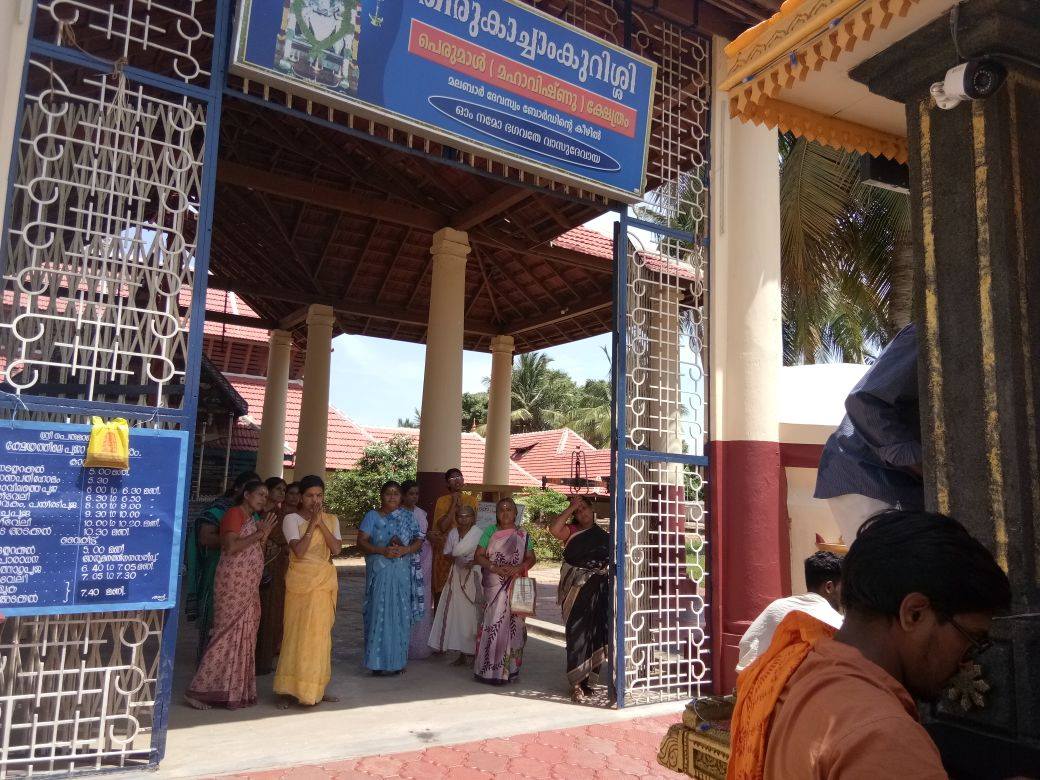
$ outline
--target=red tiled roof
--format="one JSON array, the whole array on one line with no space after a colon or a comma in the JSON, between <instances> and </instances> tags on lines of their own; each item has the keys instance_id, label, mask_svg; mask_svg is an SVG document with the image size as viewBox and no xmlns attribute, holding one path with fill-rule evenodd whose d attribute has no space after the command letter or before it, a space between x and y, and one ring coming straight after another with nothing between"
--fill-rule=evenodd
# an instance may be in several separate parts
<instances>
[{"instance_id":1,"label":"red tiled roof","mask_svg":"<svg viewBox=\"0 0 1040 780\"><path fill-rule=\"evenodd\" d=\"M362 454L365 447L376 440L335 407L330 406L328 413L328 433L326 467L331 470L351 469ZM262 425L263 403L267 380L254 377L230 376L229 380L232 385L248 402L250 410L249 418L257 426ZM295 453L302 393L302 383L293 381L289 383L286 405L286 420L285 437L287 450ZM241 440L244 444L251 440L244 431ZM255 444L242 449L251 450L257 448ZM237 430L233 442L239 434Z\"/></svg>"},{"instance_id":2,"label":"red tiled roof","mask_svg":"<svg viewBox=\"0 0 1040 780\"><path fill-rule=\"evenodd\" d=\"M461 462L459 467L472 483L482 479L485 455L485 439L475 432L461 432ZM366 432L379 441L389 441L392 437L400 435L407 436L418 446L420 430L415 428L399 428L365 427ZM541 481L514 462L510 462L509 484L513 486L539 486Z\"/></svg>"},{"instance_id":3,"label":"red tiled roof","mask_svg":"<svg viewBox=\"0 0 1040 780\"><path fill-rule=\"evenodd\" d=\"M353 469L367 445L377 442L386 442L398 435L407 436L418 447L419 430L411 428L368 427L360 426L335 407L329 406L326 468L330 470ZM227 379L249 404L250 413L237 424L232 438L233 450L256 451L259 442L258 431L262 421L266 380L255 377L231 376ZM460 433L462 448L462 470L472 476L483 474L485 440L476 433ZM303 383L290 381L286 404L286 447L288 452L295 452ZM518 486L538 486L541 482L516 464L510 463L510 484Z\"/></svg>"},{"instance_id":4,"label":"red tiled roof","mask_svg":"<svg viewBox=\"0 0 1040 780\"><path fill-rule=\"evenodd\" d=\"M608 259L612 259L614 255L613 239L584 227L577 227L558 237L551 242L554 246ZM660 274L675 276L690 280L696 280L701 277L697 270L685 264L679 263L673 258L646 251L638 251L639 261L647 268Z\"/></svg>"},{"instance_id":5,"label":"red tiled roof","mask_svg":"<svg viewBox=\"0 0 1040 780\"><path fill-rule=\"evenodd\" d=\"M550 479L569 478L573 476L573 453L577 450L583 453L588 479L609 478L611 471L611 450L598 450L571 429L563 428L548 431L514 434L510 437L511 458L540 480L544 477ZM597 488L596 492L605 492Z\"/></svg>"},{"instance_id":6,"label":"red tiled roof","mask_svg":"<svg viewBox=\"0 0 1040 780\"><path fill-rule=\"evenodd\" d=\"M614 243L612 237L605 236L595 231L580 226L570 230L553 240L551 244L560 248L572 250L607 259L614 259Z\"/></svg>"}]
</instances>

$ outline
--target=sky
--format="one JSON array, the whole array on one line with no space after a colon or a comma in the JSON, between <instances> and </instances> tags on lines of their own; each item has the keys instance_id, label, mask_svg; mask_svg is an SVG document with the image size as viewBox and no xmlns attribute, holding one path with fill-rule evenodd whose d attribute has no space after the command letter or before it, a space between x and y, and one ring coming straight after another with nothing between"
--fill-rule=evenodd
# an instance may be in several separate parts
<instances>
[{"instance_id":1,"label":"sky","mask_svg":"<svg viewBox=\"0 0 1040 780\"><path fill-rule=\"evenodd\" d=\"M354 335L341 335L334 339L331 372L330 403L359 424L373 426L395 426L399 418L410 418L421 405L426 345ZM610 364L603 347L610 351L611 333L543 350L553 361L552 368L565 371L579 384L588 379L609 379ZM480 392L485 390L484 379L490 375L491 354L466 351L463 355L463 392ZM611 236L616 215L609 212L585 224L587 228Z\"/></svg>"},{"instance_id":2,"label":"sky","mask_svg":"<svg viewBox=\"0 0 1040 780\"><path fill-rule=\"evenodd\" d=\"M412 417L414 409L421 407L425 352L425 345L354 335L341 335L333 340L330 403L359 424L373 426L395 426L399 418ZM609 379L609 362L600 345L610 347L610 333L543 351L554 360L551 367L566 371L579 383L587 379ZM463 356L463 391L480 392L486 390L482 380L490 375L491 354L466 351Z\"/></svg>"}]
</instances>

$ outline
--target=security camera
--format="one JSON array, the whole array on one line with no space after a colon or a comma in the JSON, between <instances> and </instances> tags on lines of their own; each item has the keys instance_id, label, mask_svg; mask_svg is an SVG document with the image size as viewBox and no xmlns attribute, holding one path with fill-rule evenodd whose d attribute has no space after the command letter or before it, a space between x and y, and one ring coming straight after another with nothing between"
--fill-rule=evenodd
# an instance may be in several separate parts
<instances>
[{"instance_id":1,"label":"security camera","mask_svg":"<svg viewBox=\"0 0 1040 780\"><path fill-rule=\"evenodd\" d=\"M952 109L965 100L975 100L988 98L996 92L1006 79L1007 70L999 61L987 58L978 58L967 61L948 70L943 81L933 83L929 91L940 109Z\"/></svg>"}]
</instances>

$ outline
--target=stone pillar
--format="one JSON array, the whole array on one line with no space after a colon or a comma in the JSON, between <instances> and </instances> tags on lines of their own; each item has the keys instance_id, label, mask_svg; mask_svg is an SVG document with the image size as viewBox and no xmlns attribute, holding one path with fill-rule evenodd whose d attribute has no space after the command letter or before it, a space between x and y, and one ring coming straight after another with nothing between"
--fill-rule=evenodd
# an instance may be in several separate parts
<instances>
[{"instance_id":1,"label":"stone pillar","mask_svg":"<svg viewBox=\"0 0 1040 780\"><path fill-rule=\"evenodd\" d=\"M272 330L269 336L269 348L266 386L263 407L256 471L264 479L274 476L282 477L284 460L286 403L290 365L291 335L287 330Z\"/></svg>"},{"instance_id":2,"label":"stone pillar","mask_svg":"<svg viewBox=\"0 0 1040 780\"><path fill-rule=\"evenodd\" d=\"M485 484L506 485L509 479L511 415L511 381L514 344L514 337L506 335L497 335L491 341L492 361L488 405L488 412L485 441L485 455L483 479Z\"/></svg>"},{"instance_id":3,"label":"stone pillar","mask_svg":"<svg viewBox=\"0 0 1040 780\"><path fill-rule=\"evenodd\" d=\"M31 0L14 0L0 4L0 53L0 97L0 194L0 224L4 224L3 220L11 155L17 133L16 123L25 55L33 6Z\"/></svg>"},{"instance_id":4,"label":"stone pillar","mask_svg":"<svg viewBox=\"0 0 1040 780\"><path fill-rule=\"evenodd\" d=\"M304 366L303 387L296 451L294 476L297 480L312 474L324 477L325 472L332 335L334 320L333 310L329 306L313 304L309 308L307 318L307 346Z\"/></svg>"},{"instance_id":5,"label":"stone pillar","mask_svg":"<svg viewBox=\"0 0 1040 780\"><path fill-rule=\"evenodd\" d=\"M927 505L957 518L989 548L1011 579L1014 617L995 620L992 634L997 645L978 660L991 690L985 694L986 706L962 716L944 702L929 727L953 777L1003 777L1032 774L1040 764L1040 386L1040 163L1035 143L1040 134L1040 70L1005 58L1008 79L992 97L941 111L929 97L929 87L960 59L951 38L949 15L944 15L859 66L851 75L875 92L905 104L908 127L915 276L914 318L919 324L921 409ZM1040 14L1031 0L976 0L961 5L957 40L964 59L1000 52L1035 62L1040 48Z\"/></svg>"},{"instance_id":6,"label":"stone pillar","mask_svg":"<svg viewBox=\"0 0 1040 780\"><path fill-rule=\"evenodd\" d=\"M470 249L467 233L450 228L443 228L434 234L431 249L433 264L425 359L425 367L421 413L421 431L418 458L418 478L422 506L430 512L437 497L446 491L443 474L448 468L461 466L461 418L463 330L465 309L465 276L467 259ZM476 475L465 475L471 480Z\"/></svg>"},{"instance_id":7,"label":"stone pillar","mask_svg":"<svg viewBox=\"0 0 1040 780\"><path fill-rule=\"evenodd\" d=\"M739 639L752 620L773 600L789 591L790 570L786 518L782 505L778 398L780 369L782 365L778 140L776 132L729 118L728 96L715 89L712 114L712 231L713 260L710 323L711 458L713 595L716 668L712 676L720 693L733 690ZM715 40L715 67L725 62L720 40Z\"/></svg>"}]
</instances>

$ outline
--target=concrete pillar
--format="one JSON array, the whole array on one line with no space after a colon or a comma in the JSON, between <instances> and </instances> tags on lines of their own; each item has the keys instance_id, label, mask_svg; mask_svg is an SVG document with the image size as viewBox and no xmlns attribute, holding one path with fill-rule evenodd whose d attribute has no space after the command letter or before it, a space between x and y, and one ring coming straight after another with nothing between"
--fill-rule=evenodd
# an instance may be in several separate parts
<instances>
[{"instance_id":1,"label":"concrete pillar","mask_svg":"<svg viewBox=\"0 0 1040 780\"><path fill-rule=\"evenodd\" d=\"M433 260L421 416L421 432L418 456L418 477L422 505L430 511L437 497L447 490L442 473L449 468L461 466L461 416L463 332L465 307L465 270L470 247L466 232L444 228L434 234L431 249Z\"/></svg>"},{"instance_id":2,"label":"concrete pillar","mask_svg":"<svg viewBox=\"0 0 1040 780\"><path fill-rule=\"evenodd\" d=\"M1040 354L1040 159L1035 151L1040 113L1040 70L1029 65L1040 49L1040 20L1035 3L1018 0L974 0L959 7L957 52L947 12L850 72L876 93L906 105L914 263L914 318L918 328L921 422L927 508L952 515L991 551L1010 579L1013 599L1012 615L995 619L990 633L996 645L977 660L990 689L984 706L964 717L955 707L936 707L928 727L953 778L1031 776L1040 765L1040 522ZM992 54L1007 67L1007 81L988 99L964 102L948 111L937 108L928 91L952 63Z\"/></svg>"},{"instance_id":3,"label":"concrete pillar","mask_svg":"<svg viewBox=\"0 0 1040 780\"><path fill-rule=\"evenodd\" d=\"M711 307L711 365L710 388L712 424L712 545L715 660L714 680L719 691L732 691L740 636L767 603L789 590L790 571L786 519L782 504L778 400L779 372L782 365L778 139L776 131L730 119L727 94L713 90L711 244L713 248ZM714 41L716 69L725 63L721 38Z\"/></svg>"},{"instance_id":4,"label":"concrete pillar","mask_svg":"<svg viewBox=\"0 0 1040 780\"><path fill-rule=\"evenodd\" d=\"M283 330L272 330L269 336L269 349L266 387L263 408L256 471L264 479L274 476L282 477L283 473L285 434L285 416L290 363L291 334Z\"/></svg>"},{"instance_id":5,"label":"concrete pillar","mask_svg":"<svg viewBox=\"0 0 1040 780\"><path fill-rule=\"evenodd\" d=\"M314 304L309 307L307 318L307 342L294 474L297 479L313 474L323 477L325 473L332 333L334 321L333 310L329 306Z\"/></svg>"},{"instance_id":6,"label":"concrete pillar","mask_svg":"<svg viewBox=\"0 0 1040 780\"><path fill-rule=\"evenodd\" d=\"M485 442L485 455L483 479L485 484L500 485L508 485L510 456L509 438L511 427L511 381L514 344L514 337L506 335L497 335L491 341L492 362L488 404L488 413Z\"/></svg>"},{"instance_id":7,"label":"concrete pillar","mask_svg":"<svg viewBox=\"0 0 1040 780\"><path fill-rule=\"evenodd\" d=\"M6 207L5 199L8 188L8 177L11 155L14 146L13 140L17 133L15 125L19 103L22 75L33 5L31 0L14 0L0 4L0 53L0 98L0 194L0 224L3 224L3 213Z\"/></svg>"}]
</instances>

